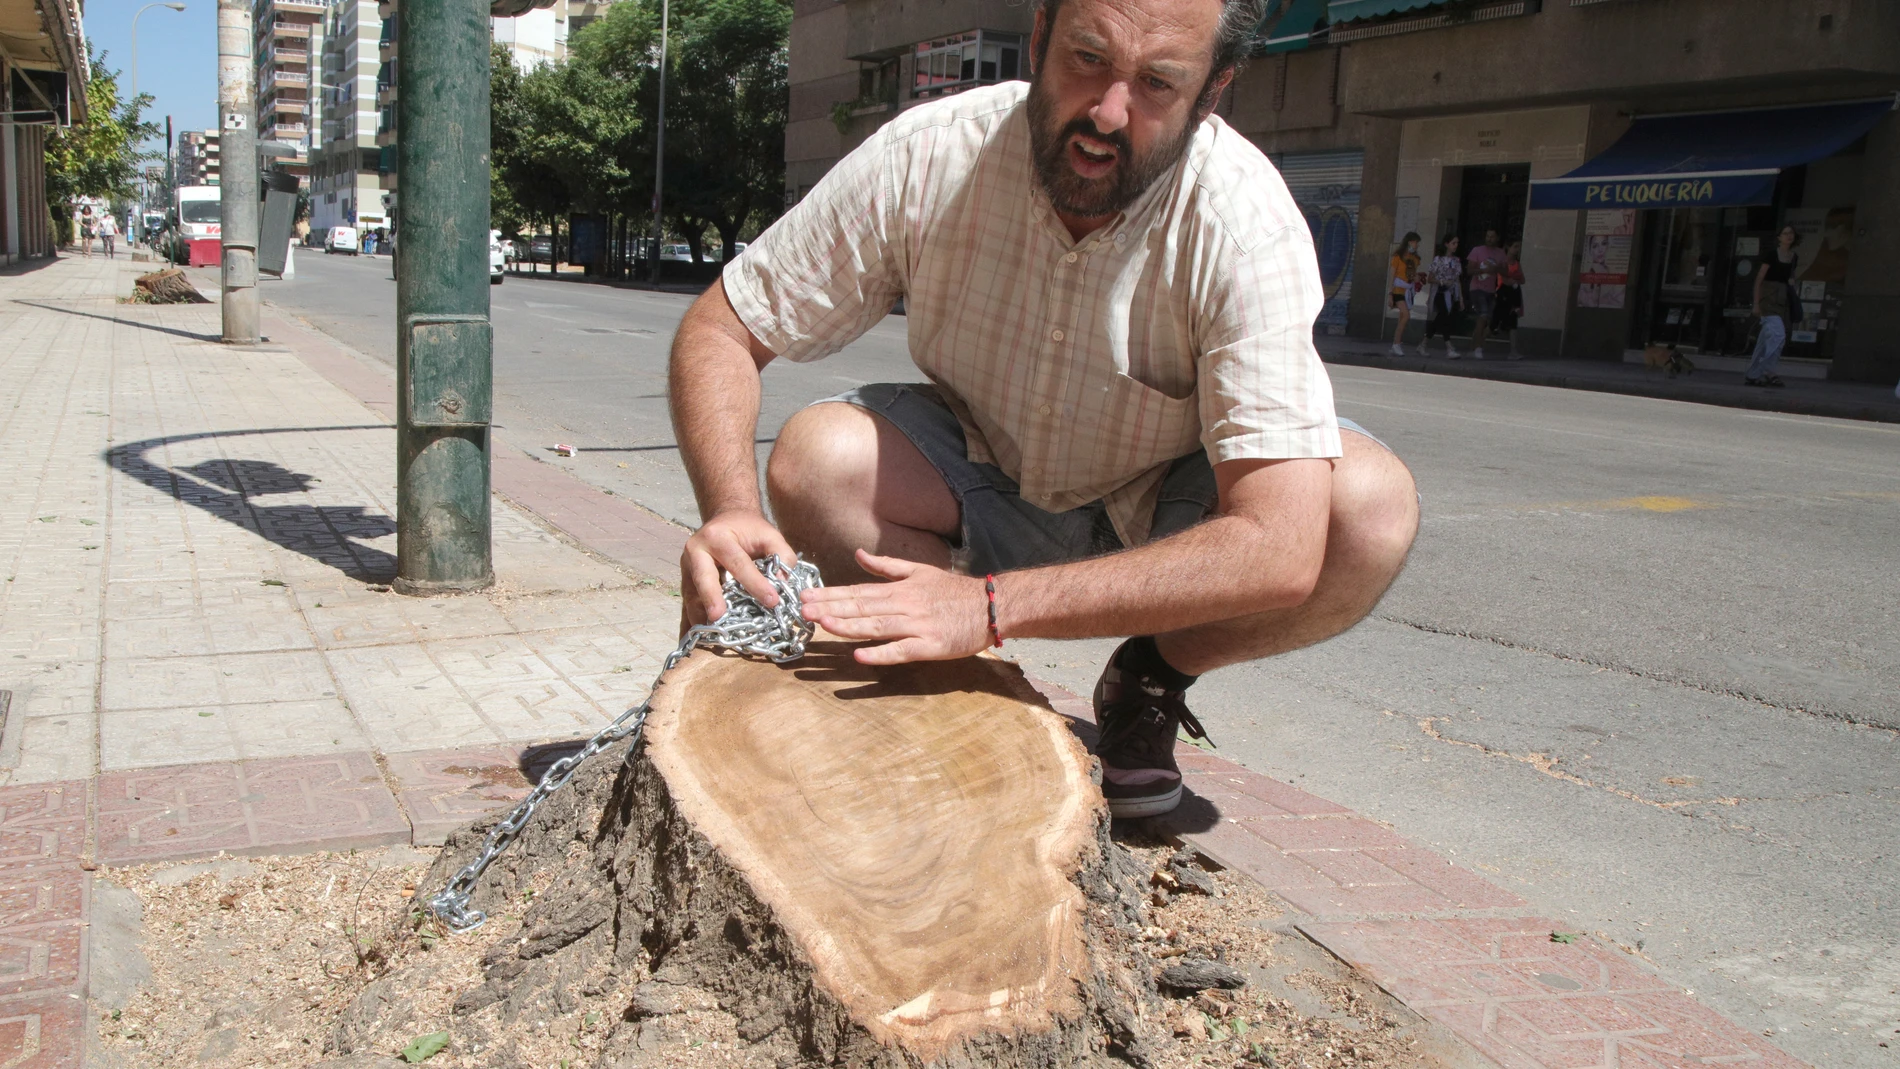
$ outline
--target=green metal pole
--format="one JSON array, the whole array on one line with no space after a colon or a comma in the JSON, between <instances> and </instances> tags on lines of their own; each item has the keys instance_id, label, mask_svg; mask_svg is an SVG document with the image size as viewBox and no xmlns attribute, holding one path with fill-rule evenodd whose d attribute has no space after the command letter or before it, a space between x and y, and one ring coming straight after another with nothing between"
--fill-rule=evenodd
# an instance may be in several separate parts
<instances>
[{"instance_id":1,"label":"green metal pole","mask_svg":"<svg viewBox=\"0 0 1900 1069\"><path fill-rule=\"evenodd\" d=\"M490 181L489 0L402 0L398 8L398 174L401 205L398 283L398 592L423 595L480 589L491 584L490 433L492 354L488 269Z\"/></svg>"}]
</instances>

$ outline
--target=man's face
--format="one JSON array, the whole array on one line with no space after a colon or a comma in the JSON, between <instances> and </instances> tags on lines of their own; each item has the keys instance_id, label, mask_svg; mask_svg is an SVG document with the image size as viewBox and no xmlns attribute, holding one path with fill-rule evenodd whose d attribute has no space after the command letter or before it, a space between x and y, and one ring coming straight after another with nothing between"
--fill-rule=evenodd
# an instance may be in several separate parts
<instances>
[{"instance_id":1,"label":"man's face","mask_svg":"<svg viewBox=\"0 0 1900 1069\"><path fill-rule=\"evenodd\" d=\"M1216 0L1062 0L1053 26L1039 11L1031 50L1036 59L1028 113L1038 177L1058 213L1086 220L1102 219L1124 209L1179 159L1204 112L1198 108L1208 80L1222 3ZM1218 84L1224 86L1232 71L1227 71Z\"/></svg>"},{"instance_id":2,"label":"man's face","mask_svg":"<svg viewBox=\"0 0 1900 1069\"><path fill-rule=\"evenodd\" d=\"M1485 234L1485 245L1492 247L1496 247L1499 241L1499 234L1494 230L1487 230Z\"/></svg>"}]
</instances>

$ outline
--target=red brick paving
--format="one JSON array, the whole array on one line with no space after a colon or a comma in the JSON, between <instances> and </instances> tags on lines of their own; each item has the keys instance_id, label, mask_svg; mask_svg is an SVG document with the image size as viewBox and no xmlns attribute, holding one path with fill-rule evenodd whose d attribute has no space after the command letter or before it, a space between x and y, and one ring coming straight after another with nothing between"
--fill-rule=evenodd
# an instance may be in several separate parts
<instances>
[{"instance_id":1,"label":"red brick paving","mask_svg":"<svg viewBox=\"0 0 1900 1069\"><path fill-rule=\"evenodd\" d=\"M84 1000L69 994L55 994L0 1003L0 1065L10 1069L77 1069L82 1063L86 1006Z\"/></svg>"},{"instance_id":2,"label":"red brick paving","mask_svg":"<svg viewBox=\"0 0 1900 1069\"><path fill-rule=\"evenodd\" d=\"M1628 956L1581 938L1569 944L1552 941L1551 934L1565 929L1549 919L1460 917L1308 922L1299 927L1412 1008L1447 1026L1506 1069L1578 1066L1605 1067L1719 1065L1799 1068L1802 1063L1661 980Z\"/></svg>"},{"instance_id":3,"label":"red brick paving","mask_svg":"<svg viewBox=\"0 0 1900 1069\"><path fill-rule=\"evenodd\" d=\"M527 794L532 785L519 769L520 748L479 747L387 755L386 759L390 772L399 785L397 795L411 822L415 845L440 845L449 832L503 806L511 805Z\"/></svg>"},{"instance_id":4,"label":"red brick paving","mask_svg":"<svg viewBox=\"0 0 1900 1069\"><path fill-rule=\"evenodd\" d=\"M110 863L209 856L223 851L238 854L276 853L288 847L341 849L410 841L411 831L372 757L366 752L334 756L212 763L101 773L98 782L98 857Z\"/></svg>"}]
</instances>

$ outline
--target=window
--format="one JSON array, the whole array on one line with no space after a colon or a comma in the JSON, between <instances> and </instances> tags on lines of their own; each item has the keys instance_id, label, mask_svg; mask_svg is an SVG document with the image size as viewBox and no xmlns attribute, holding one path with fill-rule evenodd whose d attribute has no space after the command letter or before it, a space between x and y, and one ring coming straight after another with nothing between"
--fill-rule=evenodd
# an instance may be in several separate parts
<instances>
[{"instance_id":1,"label":"window","mask_svg":"<svg viewBox=\"0 0 1900 1069\"><path fill-rule=\"evenodd\" d=\"M921 99L953 93L972 86L1016 79L1019 75L1023 39L1021 35L982 30L962 33L918 43L915 47L912 97Z\"/></svg>"}]
</instances>

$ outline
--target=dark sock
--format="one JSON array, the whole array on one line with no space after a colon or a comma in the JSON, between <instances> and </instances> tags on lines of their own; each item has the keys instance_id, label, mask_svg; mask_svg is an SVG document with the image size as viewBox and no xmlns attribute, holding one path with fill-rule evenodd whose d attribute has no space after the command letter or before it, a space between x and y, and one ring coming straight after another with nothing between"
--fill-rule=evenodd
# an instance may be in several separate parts
<instances>
[{"instance_id":1,"label":"dark sock","mask_svg":"<svg viewBox=\"0 0 1900 1069\"><path fill-rule=\"evenodd\" d=\"M1169 690L1185 690L1197 680L1198 676L1182 673L1167 662L1160 653L1153 636L1136 636L1125 641L1112 658L1115 666L1126 672L1151 678Z\"/></svg>"}]
</instances>

